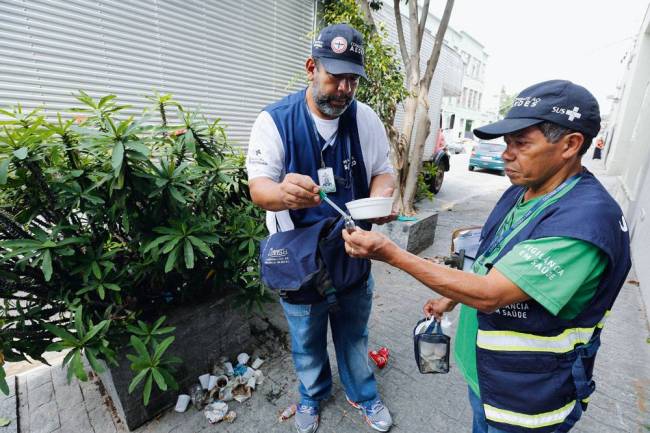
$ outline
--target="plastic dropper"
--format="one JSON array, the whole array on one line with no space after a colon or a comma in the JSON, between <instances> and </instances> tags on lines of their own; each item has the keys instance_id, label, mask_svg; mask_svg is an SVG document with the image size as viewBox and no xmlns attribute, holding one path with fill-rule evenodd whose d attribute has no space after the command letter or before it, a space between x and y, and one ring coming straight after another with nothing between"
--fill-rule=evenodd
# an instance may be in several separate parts
<instances>
[{"instance_id":1,"label":"plastic dropper","mask_svg":"<svg viewBox=\"0 0 650 433\"><path fill-rule=\"evenodd\" d=\"M351 216L345 212L337 205L333 201L327 197L327 195L324 191L320 190L319 193L320 198L326 202L336 210L344 219L344 223L346 230L351 231L355 230L356 226Z\"/></svg>"}]
</instances>

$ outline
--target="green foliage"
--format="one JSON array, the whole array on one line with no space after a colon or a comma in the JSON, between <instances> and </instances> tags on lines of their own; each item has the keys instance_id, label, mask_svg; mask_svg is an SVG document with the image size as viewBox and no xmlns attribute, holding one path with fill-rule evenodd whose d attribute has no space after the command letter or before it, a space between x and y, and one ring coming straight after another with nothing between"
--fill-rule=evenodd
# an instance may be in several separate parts
<instances>
[{"instance_id":1,"label":"green foliage","mask_svg":"<svg viewBox=\"0 0 650 433\"><path fill-rule=\"evenodd\" d=\"M415 201L418 201L424 199L433 199L434 195L430 186L437 173L438 167L437 165L430 161L425 161L418 175L416 196Z\"/></svg>"},{"instance_id":2,"label":"green foliage","mask_svg":"<svg viewBox=\"0 0 650 433\"><path fill-rule=\"evenodd\" d=\"M146 403L154 381L161 390L173 386L172 361L163 354L173 341L173 328L163 326L165 311L174 306L236 291L238 304L261 307L267 295L258 277L257 246L264 233L262 211L251 203L242 154L230 146L222 123L185 109L168 95L154 94L152 111L161 118L161 125L151 125L151 116L126 117L114 94L96 99L81 91L77 97L82 107L47 118L39 110L25 111L20 105L8 110L0 110L0 349L0 391L8 392L2 367L4 361L14 362L31 358L40 360L46 350L68 350L64 361L69 377L87 378L82 362L84 355L96 371L103 369L100 360L115 363L115 352L129 346L135 350L134 373L144 385ZM171 118L182 120L180 125L168 125Z\"/></svg>"},{"instance_id":3,"label":"green foliage","mask_svg":"<svg viewBox=\"0 0 650 433\"><path fill-rule=\"evenodd\" d=\"M404 79L394 46L386 42L388 34L381 22L376 29L366 21L355 0L339 0L335 1L324 1L324 7L323 18L327 24L348 23L362 34L365 42L365 68L368 80L362 79L356 94L357 99L369 105L377 113L387 129L392 127L397 105L409 95L404 84ZM374 1L369 4L375 10L381 7L381 2Z\"/></svg>"},{"instance_id":4,"label":"green foliage","mask_svg":"<svg viewBox=\"0 0 650 433\"><path fill-rule=\"evenodd\" d=\"M170 336L166 338L160 343L154 338L150 339L150 344L148 345L135 335L132 335L130 339L131 346L135 349L137 355L129 354L126 356L131 362L130 370L133 370L135 375L128 388L128 392L131 394L144 379L143 396L144 406L148 405L152 390L152 385L154 381L161 391L165 391L170 387L175 390L178 390L178 385L172 375L175 365L182 362L180 358L173 356L166 356L165 353L176 337Z\"/></svg>"}]
</instances>

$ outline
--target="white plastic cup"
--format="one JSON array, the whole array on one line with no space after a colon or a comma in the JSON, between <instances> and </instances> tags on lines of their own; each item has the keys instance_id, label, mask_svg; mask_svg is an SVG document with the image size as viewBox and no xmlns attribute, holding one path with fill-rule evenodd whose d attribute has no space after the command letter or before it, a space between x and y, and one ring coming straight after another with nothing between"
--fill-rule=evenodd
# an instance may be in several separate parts
<instances>
[{"instance_id":1,"label":"white plastic cup","mask_svg":"<svg viewBox=\"0 0 650 433\"><path fill-rule=\"evenodd\" d=\"M188 406L191 399L189 395L185 394L179 394L175 408L176 413L177 412L182 413L186 411Z\"/></svg>"},{"instance_id":2,"label":"white plastic cup","mask_svg":"<svg viewBox=\"0 0 650 433\"><path fill-rule=\"evenodd\" d=\"M224 365L226 372L227 375L230 376L234 375L234 368L231 362L225 362Z\"/></svg>"},{"instance_id":3,"label":"white plastic cup","mask_svg":"<svg viewBox=\"0 0 650 433\"><path fill-rule=\"evenodd\" d=\"M250 387L251 390L254 390L256 385L256 378L253 376L249 378L246 384L246 386Z\"/></svg>"},{"instance_id":4,"label":"white plastic cup","mask_svg":"<svg viewBox=\"0 0 650 433\"><path fill-rule=\"evenodd\" d=\"M384 217L391 215L393 201L392 197L371 197L352 201L345 204L352 217L356 220L361 220Z\"/></svg>"},{"instance_id":5,"label":"white plastic cup","mask_svg":"<svg viewBox=\"0 0 650 433\"><path fill-rule=\"evenodd\" d=\"M207 390L209 387L210 374L206 374L208 373L201 375L198 379L201 384L202 388Z\"/></svg>"},{"instance_id":6,"label":"white plastic cup","mask_svg":"<svg viewBox=\"0 0 650 433\"><path fill-rule=\"evenodd\" d=\"M237 360L240 365L246 365L248 362L250 358L248 354L246 353L241 353L237 356Z\"/></svg>"},{"instance_id":7,"label":"white plastic cup","mask_svg":"<svg viewBox=\"0 0 650 433\"><path fill-rule=\"evenodd\" d=\"M250 380L249 379L254 376L254 372L255 372L251 367L247 367L247 369L245 373L241 376L246 380Z\"/></svg>"},{"instance_id":8,"label":"white plastic cup","mask_svg":"<svg viewBox=\"0 0 650 433\"><path fill-rule=\"evenodd\" d=\"M259 369L264 362L264 360L258 357L258 358L255 359L251 366L252 366L253 369Z\"/></svg>"},{"instance_id":9,"label":"white plastic cup","mask_svg":"<svg viewBox=\"0 0 650 433\"><path fill-rule=\"evenodd\" d=\"M210 391L216 386L218 377L215 375L210 375L209 378L208 387L208 391Z\"/></svg>"}]
</instances>

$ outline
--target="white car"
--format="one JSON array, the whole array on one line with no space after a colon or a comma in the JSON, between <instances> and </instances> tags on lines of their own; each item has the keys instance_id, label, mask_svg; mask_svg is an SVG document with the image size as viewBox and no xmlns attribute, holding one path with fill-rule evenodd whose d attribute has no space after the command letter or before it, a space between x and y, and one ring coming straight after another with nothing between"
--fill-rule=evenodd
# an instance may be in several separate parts
<instances>
[{"instance_id":1,"label":"white car","mask_svg":"<svg viewBox=\"0 0 650 433\"><path fill-rule=\"evenodd\" d=\"M465 153L465 147L462 141L456 141L448 144L447 147L449 153L456 154Z\"/></svg>"}]
</instances>

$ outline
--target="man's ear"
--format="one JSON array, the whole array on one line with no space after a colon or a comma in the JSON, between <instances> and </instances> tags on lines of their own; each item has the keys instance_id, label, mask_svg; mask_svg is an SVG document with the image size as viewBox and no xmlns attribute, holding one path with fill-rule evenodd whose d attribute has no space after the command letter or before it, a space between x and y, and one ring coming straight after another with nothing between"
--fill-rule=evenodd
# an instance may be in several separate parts
<instances>
[{"instance_id":1,"label":"man's ear","mask_svg":"<svg viewBox=\"0 0 650 433\"><path fill-rule=\"evenodd\" d=\"M305 64L305 68L307 73L307 77L308 81L313 81L314 77L314 76L317 72L316 64L313 58L312 57L308 57Z\"/></svg>"},{"instance_id":2,"label":"man's ear","mask_svg":"<svg viewBox=\"0 0 650 433\"><path fill-rule=\"evenodd\" d=\"M579 152L584 142L584 137L582 133L576 132L565 135L562 139L563 153L563 158L569 159L575 156L579 155Z\"/></svg>"}]
</instances>

